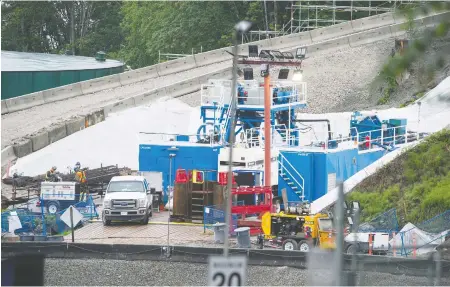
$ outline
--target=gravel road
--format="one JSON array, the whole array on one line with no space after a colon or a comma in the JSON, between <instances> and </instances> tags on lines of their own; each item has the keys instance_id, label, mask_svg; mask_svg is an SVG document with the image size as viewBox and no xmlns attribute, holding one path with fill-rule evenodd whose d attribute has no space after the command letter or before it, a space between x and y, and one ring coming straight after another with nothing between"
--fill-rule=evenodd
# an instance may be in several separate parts
<instances>
[{"instance_id":1,"label":"gravel road","mask_svg":"<svg viewBox=\"0 0 450 287\"><path fill-rule=\"evenodd\" d=\"M45 267L44 284L54 286L102 286L106 285L115 286L144 286L205 286L207 282L207 265L203 264L176 262L138 261L105 260L89 259L82 260L76 259L46 259ZM311 271L288 267L248 266L247 285L254 286L288 286L325 285L331 277L330 271L318 270ZM358 285L373 286L421 286L428 285L427 278L423 277L385 274L373 272L360 272L358 278ZM450 285L450 279L446 277L439 285Z\"/></svg>"}]
</instances>

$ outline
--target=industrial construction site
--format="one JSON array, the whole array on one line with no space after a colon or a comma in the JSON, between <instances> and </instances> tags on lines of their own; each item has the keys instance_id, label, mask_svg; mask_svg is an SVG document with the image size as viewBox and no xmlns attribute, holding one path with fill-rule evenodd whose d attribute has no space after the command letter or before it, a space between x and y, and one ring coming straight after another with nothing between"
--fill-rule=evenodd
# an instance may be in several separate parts
<instances>
[{"instance_id":1,"label":"industrial construction site","mask_svg":"<svg viewBox=\"0 0 450 287\"><path fill-rule=\"evenodd\" d=\"M224 258L245 257L246 278L235 286L358 285L450 285L450 208L445 185L434 182L444 196L438 204L416 194L428 192L403 164L413 157L419 169L433 159L410 156L411 153L439 152L435 142L448 149L450 130L450 36L448 32L429 46L427 53L395 78L395 91L381 77L389 62L407 54L415 39L431 31L450 18L449 10L413 15L379 8L382 12L366 17L331 22L325 27L291 28L290 32L252 41L249 21L241 21L235 26L234 46L188 55L179 55L174 59L134 70L117 60L104 59L104 53L97 53L96 59L88 57L2 51L2 85L10 85L2 93L2 122L2 260L12 260L11 266L27 265L12 258L39 254L46 266L42 268L44 285L206 285L223 286L211 279L211 258L224 254ZM79 73L78 80L19 94L14 73L58 74ZM408 210L403 185L415 190L411 201L427 205L428 214ZM435 68L432 80L422 71L439 59L446 63ZM377 197L369 197L368 187L380 192ZM450 175L441 161L443 177ZM22 282L13 275L8 283ZM447 158L439 154L433 164ZM415 24L415 34L405 28Z\"/></svg>"}]
</instances>

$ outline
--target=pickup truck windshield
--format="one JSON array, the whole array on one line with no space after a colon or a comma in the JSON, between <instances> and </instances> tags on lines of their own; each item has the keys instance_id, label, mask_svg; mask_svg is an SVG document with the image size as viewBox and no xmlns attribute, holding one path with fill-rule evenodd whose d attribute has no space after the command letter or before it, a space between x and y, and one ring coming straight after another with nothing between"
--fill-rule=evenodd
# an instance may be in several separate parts
<instances>
[{"instance_id":1,"label":"pickup truck windshield","mask_svg":"<svg viewBox=\"0 0 450 287\"><path fill-rule=\"evenodd\" d=\"M116 182L110 182L107 192L107 193L114 192L145 192L144 186L142 182L136 181L118 181Z\"/></svg>"}]
</instances>

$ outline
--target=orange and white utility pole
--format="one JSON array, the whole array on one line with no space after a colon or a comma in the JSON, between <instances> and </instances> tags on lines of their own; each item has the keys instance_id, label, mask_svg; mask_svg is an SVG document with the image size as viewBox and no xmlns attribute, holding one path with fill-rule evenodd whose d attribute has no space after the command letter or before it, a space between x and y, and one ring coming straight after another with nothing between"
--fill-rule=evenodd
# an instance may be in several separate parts
<instances>
[{"instance_id":1,"label":"orange and white utility pole","mask_svg":"<svg viewBox=\"0 0 450 287\"><path fill-rule=\"evenodd\" d=\"M264 164L264 176L265 174L264 182L264 186L271 187L271 102L272 104L270 89L270 80L269 65L268 67L267 73L264 79L264 147L265 151ZM265 204L269 204L268 200L270 200L269 198L265 198Z\"/></svg>"}]
</instances>

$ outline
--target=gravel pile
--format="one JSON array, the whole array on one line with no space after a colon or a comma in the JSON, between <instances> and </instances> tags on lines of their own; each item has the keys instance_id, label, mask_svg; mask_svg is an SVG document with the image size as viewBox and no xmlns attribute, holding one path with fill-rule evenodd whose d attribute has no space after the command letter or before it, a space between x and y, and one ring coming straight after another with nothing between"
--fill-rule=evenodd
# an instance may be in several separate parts
<instances>
[{"instance_id":1,"label":"gravel pile","mask_svg":"<svg viewBox=\"0 0 450 287\"><path fill-rule=\"evenodd\" d=\"M203 264L180 262L136 261L105 260L89 259L80 260L75 259L46 259L45 266L44 284L52 286L102 286L106 285L117 286L203 286L207 285L207 265ZM288 267L252 266L248 266L247 272L247 285L252 286L299 286L310 285L314 282L324 282L320 286L329 281L331 271L317 270L311 271ZM420 286L429 285L426 277L395 275L372 272L359 272L357 284L371 286ZM444 278L440 283L445 286L450 284L449 278Z\"/></svg>"}]
</instances>

